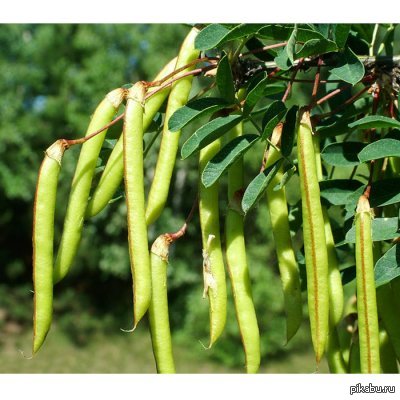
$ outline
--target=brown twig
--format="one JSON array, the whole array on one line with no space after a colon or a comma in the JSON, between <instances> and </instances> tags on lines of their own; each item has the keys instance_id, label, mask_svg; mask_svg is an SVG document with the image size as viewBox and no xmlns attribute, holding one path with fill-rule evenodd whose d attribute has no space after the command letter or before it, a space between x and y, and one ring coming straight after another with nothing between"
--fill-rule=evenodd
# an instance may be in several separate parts
<instances>
[{"instance_id":1,"label":"brown twig","mask_svg":"<svg viewBox=\"0 0 400 400\"><path fill-rule=\"evenodd\" d=\"M191 71L186 72L180 75L161 85L154 90L146 94L145 99L146 100L155 94L162 90L171 85L175 82L185 77L193 75L194 76L198 75L202 73L216 68L218 66L216 65L211 65L204 67L195 69Z\"/></svg>"},{"instance_id":2,"label":"brown twig","mask_svg":"<svg viewBox=\"0 0 400 400\"><path fill-rule=\"evenodd\" d=\"M318 64L313 87L310 104L310 110L316 103L317 99L316 99L320 83L321 77L321 72L322 60L320 57L318 60Z\"/></svg>"},{"instance_id":3,"label":"brown twig","mask_svg":"<svg viewBox=\"0 0 400 400\"><path fill-rule=\"evenodd\" d=\"M376 160L371 160L370 163L370 172L369 176L368 183L364 192L364 196L368 199L369 199L370 195L376 162ZM380 99L381 89L380 87L377 83L373 90L372 96L373 95L372 115L375 115L377 112ZM370 142L374 142L376 135L376 129L372 127L369 131Z\"/></svg>"},{"instance_id":4,"label":"brown twig","mask_svg":"<svg viewBox=\"0 0 400 400\"><path fill-rule=\"evenodd\" d=\"M171 243L183 236L186 233L187 227L193 216L196 209L198 205L198 196L197 194L196 198L186 219L185 222L179 230L173 233L169 233L165 234L165 238L166 236L168 240Z\"/></svg>"},{"instance_id":5,"label":"brown twig","mask_svg":"<svg viewBox=\"0 0 400 400\"><path fill-rule=\"evenodd\" d=\"M358 92L350 98L333 110L322 114L314 115L313 118L315 121L319 121L319 120L324 118L329 117L335 114L339 111L344 107L351 104L363 94L367 91L369 90L370 86L365 86L362 90Z\"/></svg>"},{"instance_id":6,"label":"brown twig","mask_svg":"<svg viewBox=\"0 0 400 400\"><path fill-rule=\"evenodd\" d=\"M319 105L330 99L340 93L352 87L352 85L350 84L348 84L334 90L321 98L315 102L315 105Z\"/></svg>"},{"instance_id":7,"label":"brown twig","mask_svg":"<svg viewBox=\"0 0 400 400\"><path fill-rule=\"evenodd\" d=\"M263 47L251 50L240 54L239 57L242 57L248 55L255 54L266 51L272 49L279 48L285 46L287 43L287 41L283 42L270 45L263 46Z\"/></svg>"},{"instance_id":8,"label":"brown twig","mask_svg":"<svg viewBox=\"0 0 400 400\"><path fill-rule=\"evenodd\" d=\"M68 147L79 144L82 144L89 140L95 136L106 130L110 127L117 123L119 121L124 118L125 113L122 113L112 121L98 130L84 137L77 139L63 139Z\"/></svg>"},{"instance_id":9,"label":"brown twig","mask_svg":"<svg viewBox=\"0 0 400 400\"><path fill-rule=\"evenodd\" d=\"M314 83L315 81L315 79L293 79L292 81L295 83ZM320 84L335 83L339 83L344 81L337 79L330 79L328 80L320 80ZM286 77L282 76L279 76L275 77L271 77L272 79L286 81L291 81L291 78Z\"/></svg>"},{"instance_id":10,"label":"brown twig","mask_svg":"<svg viewBox=\"0 0 400 400\"><path fill-rule=\"evenodd\" d=\"M217 57L203 57L192 61L185 65L173 71L164 77L156 81L150 82L146 82L146 87L150 88L151 87L159 86L169 79L188 68L201 62L208 61L216 61L220 59Z\"/></svg>"},{"instance_id":11,"label":"brown twig","mask_svg":"<svg viewBox=\"0 0 400 400\"><path fill-rule=\"evenodd\" d=\"M297 65L293 71L289 82L285 92L282 98L282 102L285 102L287 99L290 93L291 89L293 85L294 80L300 68L301 68L303 59L300 59Z\"/></svg>"}]
</instances>

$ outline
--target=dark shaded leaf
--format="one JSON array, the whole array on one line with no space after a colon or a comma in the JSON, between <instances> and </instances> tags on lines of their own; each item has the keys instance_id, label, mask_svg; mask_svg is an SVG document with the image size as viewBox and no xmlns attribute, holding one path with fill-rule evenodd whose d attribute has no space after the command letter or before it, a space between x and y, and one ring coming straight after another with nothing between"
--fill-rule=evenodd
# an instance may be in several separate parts
<instances>
[{"instance_id":1,"label":"dark shaded leaf","mask_svg":"<svg viewBox=\"0 0 400 400\"><path fill-rule=\"evenodd\" d=\"M233 28L223 39L219 44L219 45L227 42L233 40L241 39L248 36L256 34L261 28L265 27L265 24L260 24L242 23Z\"/></svg>"},{"instance_id":2,"label":"dark shaded leaf","mask_svg":"<svg viewBox=\"0 0 400 400\"><path fill-rule=\"evenodd\" d=\"M278 100L271 103L265 110L263 118L262 125L263 129L262 140L266 140L272 133L277 124L279 123L286 113L287 110L285 104L281 101Z\"/></svg>"},{"instance_id":3,"label":"dark shaded leaf","mask_svg":"<svg viewBox=\"0 0 400 400\"><path fill-rule=\"evenodd\" d=\"M396 157L400 157L400 140L385 138L376 141L364 147L358 155L359 161L363 162L392 156Z\"/></svg>"},{"instance_id":4,"label":"dark shaded leaf","mask_svg":"<svg viewBox=\"0 0 400 400\"><path fill-rule=\"evenodd\" d=\"M256 205L259 200L265 192L266 189L280 167L283 160L284 159L280 159L272 165L261 172L251 181L246 190L243 196L242 203L242 210L246 215L250 209Z\"/></svg>"},{"instance_id":5,"label":"dark shaded leaf","mask_svg":"<svg viewBox=\"0 0 400 400\"><path fill-rule=\"evenodd\" d=\"M375 266L375 286L378 287L383 285L387 283L400 276L400 245L395 245L387 251L377 262Z\"/></svg>"},{"instance_id":6,"label":"dark shaded leaf","mask_svg":"<svg viewBox=\"0 0 400 400\"><path fill-rule=\"evenodd\" d=\"M264 96L271 96L275 94L284 92L286 89L286 84L282 82L283 83L277 83L267 84L264 91Z\"/></svg>"},{"instance_id":7,"label":"dark shaded leaf","mask_svg":"<svg viewBox=\"0 0 400 400\"><path fill-rule=\"evenodd\" d=\"M242 119L242 115L230 115L223 117L219 117L212 120L198 129L193 135L189 137L182 147L181 151L181 155L182 159L186 158L200 150L212 142L220 137L239 123Z\"/></svg>"},{"instance_id":8,"label":"dark shaded leaf","mask_svg":"<svg viewBox=\"0 0 400 400\"><path fill-rule=\"evenodd\" d=\"M258 38L254 37L253 37L246 42L246 46L249 51L256 50L263 48L265 46ZM270 51L263 51L261 52L255 52L254 55L257 58L263 61L273 61L274 57L271 53Z\"/></svg>"},{"instance_id":9,"label":"dark shaded leaf","mask_svg":"<svg viewBox=\"0 0 400 400\"><path fill-rule=\"evenodd\" d=\"M348 47L356 54L361 55L368 55L369 53L369 41L366 40L361 37L357 32L351 31L349 32L347 43Z\"/></svg>"},{"instance_id":10,"label":"dark shaded leaf","mask_svg":"<svg viewBox=\"0 0 400 400\"><path fill-rule=\"evenodd\" d=\"M340 271L341 275L342 285L346 285L346 284L351 282L352 281L356 278L356 269L355 265L353 265L343 269Z\"/></svg>"},{"instance_id":11,"label":"dark shaded leaf","mask_svg":"<svg viewBox=\"0 0 400 400\"><path fill-rule=\"evenodd\" d=\"M214 184L227 169L239 158L252 147L259 138L259 135L244 135L235 138L221 149L207 164L202 173L202 182L205 187L209 187Z\"/></svg>"},{"instance_id":12,"label":"dark shaded leaf","mask_svg":"<svg viewBox=\"0 0 400 400\"><path fill-rule=\"evenodd\" d=\"M297 105L293 105L286 114L285 122L283 126L282 132L281 143L281 152L284 157L289 157L292 151L294 145L294 141L297 121L297 113L299 108Z\"/></svg>"},{"instance_id":13,"label":"dark shaded leaf","mask_svg":"<svg viewBox=\"0 0 400 400\"><path fill-rule=\"evenodd\" d=\"M391 179L386 179L378 181L372 183L371 187L370 198L370 202L371 208L380 207L393 204L400 202L400 193L399 189L400 185L400 178L393 178ZM357 205L359 198L363 192L363 188L360 188L348 197L346 205L347 213L345 219L352 217L355 213L355 209Z\"/></svg>"},{"instance_id":14,"label":"dark shaded leaf","mask_svg":"<svg viewBox=\"0 0 400 400\"><path fill-rule=\"evenodd\" d=\"M240 24L234 27L230 30L224 26L220 24L211 24L206 27L200 32L196 38L195 43L196 48L200 50L208 50L214 48L223 44L229 41L240 39L245 37L256 33L261 28L265 26L265 24L248 24Z\"/></svg>"},{"instance_id":15,"label":"dark shaded leaf","mask_svg":"<svg viewBox=\"0 0 400 400\"><path fill-rule=\"evenodd\" d=\"M292 67L292 63L290 59L287 51L287 47L285 46L283 49L279 50L277 55L274 60L277 66L278 67L282 70L284 71L288 70Z\"/></svg>"},{"instance_id":16,"label":"dark shaded leaf","mask_svg":"<svg viewBox=\"0 0 400 400\"><path fill-rule=\"evenodd\" d=\"M334 179L330 180L320 181L320 189L321 197L325 199L330 203L334 205L343 205L347 204L349 196L362 186L362 183L356 180L342 179Z\"/></svg>"},{"instance_id":17,"label":"dark shaded leaf","mask_svg":"<svg viewBox=\"0 0 400 400\"><path fill-rule=\"evenodd\" d=\"M288 40L295 26L272 24L274 25L267 25L259 30L256 35L267 39L280 40ZM324 39L324 37L321 33L311 29L306 29L298 26L297 33L297 40L300 42L305 42L311 39Z\"/></svg>"},{"instance_id":18,"label":"dark shaded leaf","mask_svg":"<svg viewBox=\"0 0 400 400\"><path fill-rule=\"evenodd\" d=\"M210 24L200 31L195 40L195 48L203 51L211 49L217 46L224 37L229 33L229 29L220 24Z\"/></svg>"},{"instance_id":19,"label":"dark shaded leaf","mask_svg":"<svg viewBox=\"0 0 400 400\"><path fill-rule=\"evenodd\" d=\"M333 39L336 43L338 47L339 48L343 48L346 44L350 31L351 27L351 24L336 24L333 29L334 36Z\"/></svg>"},{"instance_id":20,"label":"dark shaded leaf","mask_svg":"<svg viewBox=\"0 0 400 400\"><path fill-rule=\"evenodd\" d=\"M371 115L360 119L354 122L349 124L349 128L363 129L380 128L400 128L400 122L391 118L383 116L375 115Z\"/></svg>"},{"instance_id":21,"label":"dark shaded leaf","mask_svg":"<svg viewBox=\"0 0 400 400\"><path fill-rule=\"evenodd\" d=\"M285 47L288 58L290 61L291 65L293 65L295 57L296 48L297 32L298 29L296 25L292 32L289 39L287 44L286 47Z\"/></svg>"},{"instance_id":22,"label":"dark shaded leaf","mask_svg":"<svg viewBox=\"0 0 400 400\"><path fill-rule=\"evenodd\" d=\"M360 81L364 77L365 69L363 64L356 55L350 48L346 48L343 52L338 55L338 65L335 67L330 69L331 74L344 81L354 85Z\"/></svg>"},{"instance_id":23,"label":"dark shaded leaf","mask_svg":"<svg viewBox=\"0 0 400 400\"><path fill-rule=\"evenodd\" d=\"M312 39L307 41L297 53L295 58L299 58L320 55L338 50L336 43L330 40L324 39L323 40L319 39Z\"/></svg>"},{"instance_id":24,"label":"dark shaded leaf","mask_svg":"<svg viewBox=\"0 0 400 400\"><path fill-rule=\"evenodd\" d=\"M213 97L206 98L202 98L194 100L188 103L183 107L177 110L171 117L168 122L168 127L171 132L175 132L180 130L186 125L196 119L200 117L205 115L209 115L214 112L222 109L230 105L224 99Z\"/></svg>"},{"instance_id":25,"label":"dark shaded leaf","mask_svg":"<svg viewBox=\"0 0 400 400\"><path fill-rule=\"evenodd\" d=\"M361 142L340 142L338 143L333 143L326 146L321 152L321 156L324 161L330 165L335 166L355 166L361 164L358 158L358 154L365 146L365 144Z\"/></svg>"},{"instance_id":26,"label":"dark shaded leaf","mask_svg":"<svg viewBox=\"0 0 400 400\"><path fill-rule=\"evenodd\" d=\"M216 82L220 93L222 98L224 98L227 102L234 103L235 101L235 90L232 72L228 57L226 54L224 54L218 64L216 76Z\"/></svg>"},{"instance_id":27,"label":"dark shaded leaf","mask_svg":"<svg viewBox=\"0 0 400 400\"><path fill-rule=\"evenodd\" d=\"M315 24L314 26L317 31L321 33L324 37L324 38L328 39L331 27L331 24Z\"/></svg>"},{"instance_id":28,"label":"dark shaded leaf","mask_svg":"<svg viewBox=\"0 0 400 400\"><path fill-rule=\"evenodd\" d=\"M268 79L267 73L263 73L258 76L257 81L253 81L254 85L249 91L246 97L244 106L243 111L244 116L248 116L258 101L264 96L264 92Z\"/></svg>"}]
</instances>

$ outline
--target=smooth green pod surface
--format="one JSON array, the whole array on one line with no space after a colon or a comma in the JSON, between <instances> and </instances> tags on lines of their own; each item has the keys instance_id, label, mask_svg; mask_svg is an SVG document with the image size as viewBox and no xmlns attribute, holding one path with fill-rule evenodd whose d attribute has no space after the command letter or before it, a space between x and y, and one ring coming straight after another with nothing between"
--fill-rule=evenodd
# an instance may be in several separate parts
<instances>
[{"instance_id":1,"label":"smooth green pod surface","mask_svg":"<svg viewBox=\"0 0 400 400\"><path fill-rule=\"evenodd\" d=\"M154 175L148 197L146 212L146 219L148 225L152 224L160 215L165 205L168 195L170 183L177 153L180 135L180 131L176 132L171 132L168 128L168 122L173 113L187 103L192 85L193 76L187 76L175 82L172 86L168 101L163 130L161 144ZM184 66L194 60L199 56L199 51L195 49L194 44L195 39L199 31L197 28L192 28L182 44L178 57L176 65L176 69ZM194 68L194 65L184 70L189 71Z\"/></svg>"},{"instance_id":2,"label":"smooth green pod surface","mask_svg":"<svg viewBox=\"0 0 400 400\"><path fill-rule=\"evenodd\" d=\"M76 255L81 238L85 213L87 205L92 181L98 157L107 131L105 130L83 144L81 150L72 183L65 219L63 231L56 258L54 269L54 283L61 281L68 272L71 265ZM97 108L92 118L87 131L87 136L105 126L111 121L122 101L125 93L123 89L115 89L107 95Z\"/></svg>"},{"instance_id":3,"label":"smooth green pod surface","mask_svg":"<svg viewBox=\"0 0 400 400\"><path fill-rule=\"evenodd\" d=\"M237 319L243 345L245 351L246 369L247 373L257 373L260 363L260 337L256 314L252 296L252 292L246 254L244 235L244 225L243 216L237 211L237 207L231 206L228 210L226 217L225 236L226 234L226 257L229 274L231 281ZM238 195L243 188L243 161L241 158L231 166L228 171L228 198L230 203L238 202L240 207L241 198ZM229 135L230 139L240 135L242 131L242 124L239 124Z\"/></svg>"},{"instance_id":4,"label":"smooth green pod surface","mask_svg":"<svg viewBox=\"0 0 400 400\"><path fill-rule=\"evenodd\" d=\"M124 176L127 213L129 249L130 261L133 279L134 305L134 329L147 310L150 304L151 294L151 281L150 258L148 246L147 229L145 214L144 176L143 153L143 108L144 104L145 88L143 82L138 82L128 91L124 122L123 132Z\"/></svg>"},{"instance_id":5,"label":"smooth green pod surface","mask_svg":"<svg viewBox=\"0 0 400 400\"><path fill-rule=\"evenodd\" d=\"M33 355L37 352L43 344L51 325L53 308L53 257L54 235L54 218L56 202L56 197L58 180L63 154L66 147L63 140L58 140L46 150L44 159L41 165L37 184L34 203L33 242L33 274L34 296L33 335Z\"/></svg>"},{"instance_id":6,"label":"smooth green pod surface","mask_svg":"<svg viewBox=\"0 0 400 400\"><path fill-rule=\"evenodd\" d=\"M322 205L326 243L328 258L328 272L329 294L329 311L331 323L331 328L334 329L340 322L343 316L344 302L344 295L342 282L332 230L328 213L326 206ZM322 165L320 151L320 141L318 135L314 135L313 138L314 149L316 160L316 164L318 179L320 182L323 180Z\"/></svg>"},{"instance_id":7,"label":"smooth green pod surface","mask_svg":"<svg viewBox=\"0 0 400 400\"><path fill-rule=\"evenodd\" d=\"M300 112L299 124L297 130L297 144L298 162L302 203L303 229L304 248L306 264L308 305L310 318L312 341L318 364L324 352L329 329L329 295L328 272L328 257L325 234L323 213L320 198L320 193L312 135L312 129L309 112L303 108Z\"/></svg>"},{"instance_id":8,"label":"smooth green pod surface","mask_svg":"<svg viewBox=\"0 0 400 400\"><path fill-rule=\"evenodd\" d=\"M123 180L123 135L121 134L110 155L96 188L91 197L87 206L86 213L86 218L93 217L102 211L107 205L114 195ZM146 132L152 122L154 117L170 93L170 86L168 86L158 92L146 100L143 118L143 131ZM176 58L173 58L162 70L153 81L157 81L170 74L174 70L176 63ZM150 89L148 93L152 93Z\"/></svg>"},{"instance_id":9,"label":"smooth green pod surface","mask_svg":"<svg viewBox=\"0 0 400 400\"><path fill-rule=\"evenodd\" d=\"M210 187L206 189L199 178L199 211L203 248L203 270L205 287L204 288L204 296L208 294L210 305L210 339L209 348L213 345L223 331L226 321L227 303L226 282L223 256L221 248L219 216L219 206L218 195L219 183L217 182ZM208 161L221 149L220 140L216 140L204 148L200 152L199 175L200 177Z\"/></svg>"},{"instance_id":10,"label":"smooth green pod surface","mask_svg":"<svg viewBox=\"0 0 400 400\"><path fill-rule=\"evenodd\" d=\"M368 200L363 194L359 200L355 217L356 231L356 273L357 295L358 324L360 348L360 359L361 373L380 373L379 334L378 318L376 296L374 273L373 250L371 227L372 214Z\"/></svg>"},{"instance_id":11,"label":"smooth green pod surface","mask_svg":"<svg viewBox=\"0 0 400 400\"><path fill-rule=\"evenodd\" d=\"M273 233L280 275L282 283L284 297L286 318L286 337L287 343L296 333L303 319L300 277L299 271L293 248L290 234L288 210L285 187L278 190L274 190L275 186L281 182L283 175L283 166L281 166L269 185L266 192L267 196L267 205L270 216L272 232ZM268 152L268 156L266 164L266 169L281 157L281 153L270 145ZM274 129L271 140L276 145L279 143L282 130L281 124Z\"/></svg>"},{"instance_id":12,"label":"smooth green pod surface","mask_svg":"<svg viewBox=\"0 0 400 400\"><path fill-rule=\"evenodd\" d=\"M168 257L170 242L168 235L160 235L153 244L151 250L152 295L149 310L149 320L153 351L156 363L158 373L175 373L175 368L172 348L172 344L169 320L168 307L167 284L167 277Z\"/></svg>"}]
</instances>

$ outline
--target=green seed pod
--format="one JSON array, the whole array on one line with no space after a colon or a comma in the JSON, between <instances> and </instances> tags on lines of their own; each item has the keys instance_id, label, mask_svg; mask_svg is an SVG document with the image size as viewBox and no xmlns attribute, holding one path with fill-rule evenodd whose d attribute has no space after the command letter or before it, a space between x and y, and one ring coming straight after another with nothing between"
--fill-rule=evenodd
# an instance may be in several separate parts
<instances>
[{"instance_id":1,"label":"green seed pod","mask_svg":"<svg viewBox=\"0 0 400 400\"><path fill-rule=\"evenodd\" d=\"M93 217L102 211L107 205L114 195L123 180L123 135L121 134L110 155L97 186L92 195L86 209L86 218ZM154 117L170 93L170 87L168 86L158 92L149 98L145 103L145 108L143 118L143 131L146 132L152 122ZM162 70L153 81L157 81L170 74L174 70L176 63L176 58L173 58Z\"/></svg>"},{"instance_id":2,"label":"green seed pod","mask_svg":"<svg viewBox=\"0 0 400 400\"><path fill-rule=\"evenodd\" d=\"M52 319L53 305L53 257L54 235L54 218L56 203L56 199L58 180L63 154L66 148L66 143L62 140L58 140L46 150L44 159L40 168L36 189L34 205L33 238L33 274L34 296L33 335L33 354L37 353L44 341L50 328Z\"/></svg>"},{"instance_id":3,"label":"green seed pod","mask_svg":"<svg viewBox=\"0 0 400 400\"><path fill-rule=\"evenodd\" d=\"M337 326L341 320L343 315L344 299L343 287L337 257L333 235L328 213L325 206L322 204L322 209L324 221L325 234L328 257L328 261L329 267L328 271L329 293L329 310L331 323L332 327ZM313 138L314 150L316 158L316 164L318 179L321 183L323 179L322 167L320 151L320 141L318 135L314 135Z\"/></svg>"},{"instance_id":4,"label":"green seed pod","mask_svg":"<svg viewBox=\"0 0 400 400\"><path fill-rule=\"evenodd\" d=\"M356 273L357 295L358 324L360 347L360 364L362 373L380 373L379 334L378 318L375 285L371 225L372 213L367 196L362 195L359 200L355 217L356 231Z\"/></svg>"},{"instance_id":5,"label":"green seed pod","mask_svg":"<svg viewBox=\"0 0 400 400\"><path fill-rule=\"evenodd\" d=\"M145 88L143 82L138 82L128 91L124 122L123 134L124 173L125 189L127 209L128 235L130 260L133 279L134 305L134 329L147 310L150 304L151 294L151 281L150 258L148 246L147 229L145 214L144 176L143 153L143 111L145 92Z\"/></svg>"},{"instance_id":6,"label":"green seed pod","mask_svg":"<svg viewBox=\"0 0 400 400\"><path fill-rule=\"evenodd\" d=\"M309 112L305 109L301 109L297 134L297 147L299 172L302 203L304 249L306 264L308 304L310 319L312 340L318 364L324 352L329 329L329 309L328 256L327 249L325 245L326 241L322 208L320 198L320 193L312 135L312 129Z\"/></svg>"},{"instance_id":7,"label":"green seed pod","mask_svg":"<svg viewBox=\"0 0 400 400\"><path fill-rule=\"evenodd\" d=\"M328 337L327 342L326 355L330 372L333 373L346 373L348 372L346 364L343 357L342 350L340 344L338 333L335 327L331 327Z\"/></svg>"},{"instance_id":8,"label":"green seed pod","mask_svg":"<svg viewBox=\"0 0 400 400\"><path fill-rule=\"evenodd\" d=\"M61 281L68 272L71 265L76 255L81 238L84 218L88 201L91 185L98 157L107 131L106 130L83 144L81 150L72 183L65 219L63 231L54 268L54 283ZM122 89L115 89L107 95L97 108L92 118L87 131L88 135L98 130L109 123L112 119L120 105L124 97L125 91Z\"/></svg>"},{"instance_id":9,"label":"green seed pod","mask_svg":"<svg viewBox=\"0 0 400 400\"><path fill-rule=\"evenodd\" d=\"M147 225L152 224L161 214L167 200L171 178L174 167L180 136L180 132L170 132L168 128L168 122L173 113L187 103L192 85L193 76L188 76L175 82L172 86L168 101L160 149L157 162L154 176L149 193L146 214ZM176 65L176 69L184 66L194 60L199 56L199 51L195 49L194 42L198 32L198 28L193 28L188 34L181 47ZM195 67L193 66L184 71L189 71Z\"/></svg>"},{"instance_id":10,"label":"green seed pod","mask_svg":"<svg viewBox=\"0 0 400 400\"><path fill-rule=\"evenodd\" d=\"M223 256L221 248L219 216L219 209L218 192L219 186L218 182L207 188L202 183L199 178L199 212L203 246L204 297L208 295L210 306L210 341L209 348L213 345L220 335L225 327L227 307L227 299L225 275ZM216 140L201 150L199 167L200 171L200 177L208 161L221 149L220 140Z\"/></svg>"},{"instance_id":11,"label":"green seed pod","mask_svg":"<svg viewBox=\"0 0 400 400\"><path fill-rule=\"evenodd\" d=\"M247 263L244 234L244 226L243 217L234 206L228 209L226 217L226 225L225 229L226 241L226 256L228 269L232 286L236 315L243 345L245 351L246 365L246 371L249 373L257 373L260 363L260 337L255 308L253 302L249 271ZM236 198L237 194L243 189L243 160L240 159L228 169L228 197L231 204L236 201L241 200ZM242 134L242 123L232 130L229 136L230 140Z\"/></svg>"},{"instance_id":12,"label":"green seed pod","mask_svg":"<svg viewBox=\"0 0 400 400\"><path fill-rule=\"evenodd\" d=\"M279 270L282 283L284 297L286 318L286 337L287 343L295 335L299 328L303 318L301 293L300 276L290 234L288 209L285 188L274 190L275 186L281 182L283 175L283 167L282 165L267 188L267 203L278 261ZM281 156L280 152L270 145L266 167L268 167L278 160ZM280 142L280 138L282 133L282 124L279 124L275 129L272 135L271 141L276 145Z\"/></svg>"},{"instance_id":13,"label":"green seed pod","mask_svg":"<svg viewBox=\"0 0 400 400\"><path fill-rule=\"evenodd\" d=\"M167 272L169 249L171 242L170 236L167 233L158 237L153 244L151 250L152 295L149 310L149 320L153 351L156 363L158 373L175 373L175 368L172 348L172 344L169 320L168 307L167 284Z\"/></svg>"}]
</instances>

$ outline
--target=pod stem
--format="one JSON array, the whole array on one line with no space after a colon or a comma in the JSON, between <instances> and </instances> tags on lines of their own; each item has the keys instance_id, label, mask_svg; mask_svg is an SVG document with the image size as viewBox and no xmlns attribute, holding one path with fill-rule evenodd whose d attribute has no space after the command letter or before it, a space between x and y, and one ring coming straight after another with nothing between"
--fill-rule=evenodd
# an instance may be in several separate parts
<instances>
[{"instance_id":1,"label":"pod stem","mask_svg":"<svg viewBox=\"0 0 400 400\"><path fill-rule=\"evenodd\" d=\"M177 231L173 233L166 233L165 235L168 239L170 243L171 243L185 235L187 228L188 225L191 220L198 205L198 196L197 194L195 201L194 201L190 211L184 223L181 228Z\"/></svg>"},{"instance_id":2,"label":"pod stem","mask_svg":"<svg viewBox=\"0 0 400 400\"><path fill-rule=\"evenodd\" d=\"M98 130L84 137L82 137L78 139L62 139L65 140L68 146L68 147L79 144L82 144L91 139L115 124L124 118L125 113L123 113L118 116L112 121L104 126Z\"/></svg>"},{"instance_id":3,"label":"pod stem","mask_svg":"<svg viewBox=\"0 0 400 400\"><path fill-rule=\"evenodd\" d=\"M198 58L173 71L161 79L152 82L148 82L146 85L148 88L161 85L165 82L179 73L194 65L195 65L201 62L209 61L213 61L212 65L216 66L216 65L215 61L219 61L219 57L209 57L205 56L205 57Z\"/></svg>"},{"instance_id":4,"label":"pod stem","mask_svg":"<svg viewBox=\"0 0 400 400\"><path fill-rule=\"evenodd\" d=\"M323 63L323 61L320 56L318 59L317 69L316 73L313 87L312 92L310 105L310 109L314 106L317 100L317 95L319 87L321 80L321 67Z\"/></svg>"},{"instance_id":5,"label":"pod stem","mask_svg":"<svg viewBox=\"0 0 400 400\"><path fill-rule=\"evenodd\" d=\"M209 71L216 68L218 64L214 64L210 65L192 70L179 75L178 76L163 84L153 91L150 92L146 94L145 100L146 100L160 91L171 85L177 81L184 78L188 76L193 76L200 75L201 73Z\"/></svg>"},{"instance_id":6,"label":"pod stem","mask_svg":"<svg viewBox=\"0 0 400 400\"><path fill-rule=\"evenodd\" d=\"M304 59L302 57L293 71L289 82L285 92L282 98L282 102L285 102L287 99L291 91L295 78L303 63Z\"/></svg>"}]
</instances>

